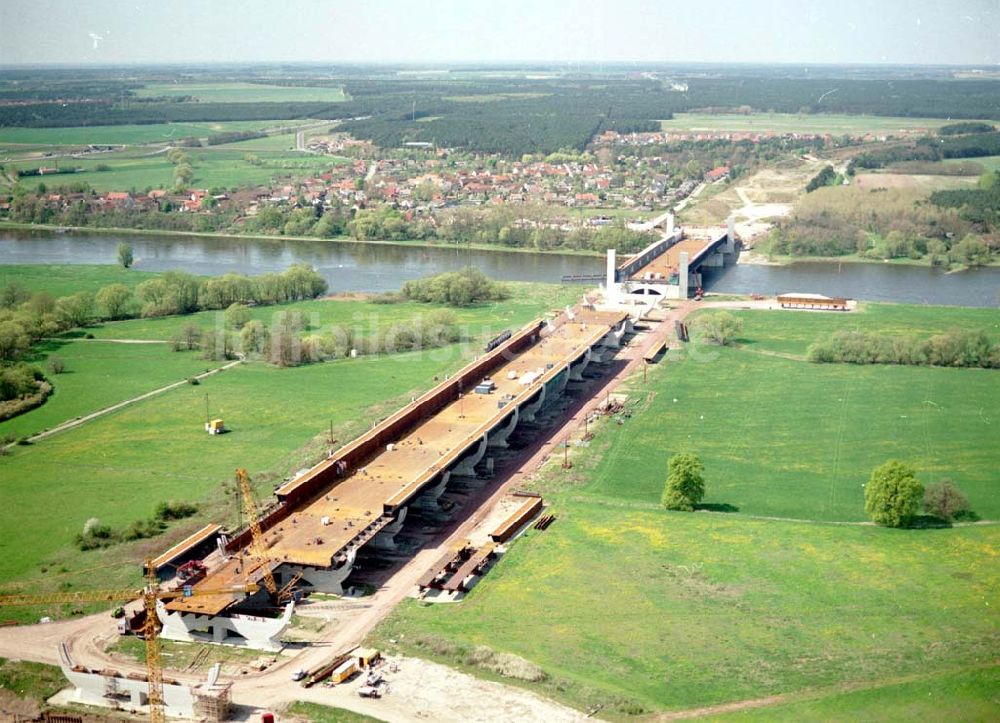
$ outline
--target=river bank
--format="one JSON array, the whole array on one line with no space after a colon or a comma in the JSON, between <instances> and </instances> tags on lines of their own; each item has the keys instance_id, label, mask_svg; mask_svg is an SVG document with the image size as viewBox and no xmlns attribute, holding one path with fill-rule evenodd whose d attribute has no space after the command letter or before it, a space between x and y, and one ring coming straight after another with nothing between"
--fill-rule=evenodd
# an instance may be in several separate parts
<instances>
[{"instance_id":1,"label":"river bank","mask_svg":"<svg viewBox=\"0 0 1000 723\"><path fill-rule=\"evenodd\" d=\"M861 256L857 254L852 254L841 256L806 256L770 255L758 252L751 248L745 248L740 255L738 260L739 264L770 266L786 266L802 263L851 264L860 264L904 266L939 269L947 273L954 273L976 268L961 264L937 265L932 265L927 258L915 259L910 258L876 259ZM1000 267L1000 258L996 258L984 267Z\"/></svg>"},{"instance_id":2,"label":"river bank","mask_svg":"<svg viewBox=\"0 0 1000 723\"><path fill-rule=\"evenodd\" d=\"M357 239L347 236L329 237L253 234L234 234L215 232L199 232L156 229L141 229L122 227L89 227L34 224L0 221L0 230L17 230L89 235L114 235L133 234L143 236L211 238L240 240L242 239L279 242L290 241L316 243L330 243L363 244L377 246L397 246L409 248L464 249L519 254L547 254L588 257L592 258L603 257L603 253L591 250L575 249L539 249L478 243L457 243L435 242L417 239L382 240L372 239Z\"/></svg>"},{"instance_id":3,"label":"river bank","mask_svg":"<svg viewBox=\"0 0 1000 723\"><path fill-rule=\"evenodd\" d=\"M155 233L60 233L53 229L0 227L0 264L62 265L113 264L117 262L117 245L124 241L133 245L136 271L160 272L177 269L210 277L232 272L254 275L281 271L296 263L308 263L326 279L331 293L376 292L397 291L406 281L473 266L495 280L557 283L566 276L596 277L604 271L603 258L593 255L540 252L495 253L499 249L342 240L331 242L283 237L256 238L240 236ZM832 261L765 259L768 263L740 263L723 268L704 268L704 290L727 294L774 294L808 292L862 300L941 305L997 307L1000 284L1000 266L950 271L924 264L836 259Z\"/></svg>"}]
</instances>

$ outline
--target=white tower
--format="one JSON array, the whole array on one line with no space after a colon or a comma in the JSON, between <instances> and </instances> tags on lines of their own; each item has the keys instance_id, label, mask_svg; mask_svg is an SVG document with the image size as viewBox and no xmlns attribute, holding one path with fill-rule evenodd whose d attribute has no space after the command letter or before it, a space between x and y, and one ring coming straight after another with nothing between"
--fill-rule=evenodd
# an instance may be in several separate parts
<instances>
[{"instance_id":1,"label":"white tower","mask_svg":"<svg viewBox=\"0 0 1000 723\"><path fill-rule=\"evenodd\" d=\"M615 305L618 301L618 290L616 280L616 253L615 249L607 249L607 255L606 278L606 303Z\"/></svg>"}]
</instances>

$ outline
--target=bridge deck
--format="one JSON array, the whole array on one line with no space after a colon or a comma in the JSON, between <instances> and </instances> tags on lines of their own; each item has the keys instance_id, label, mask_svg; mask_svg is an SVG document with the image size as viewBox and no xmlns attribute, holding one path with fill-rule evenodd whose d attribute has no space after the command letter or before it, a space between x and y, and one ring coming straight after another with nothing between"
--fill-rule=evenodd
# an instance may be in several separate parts
<instances>
[{"instance_id":1,"label":"bridge deck","mask_svg":"<svg viewBox=\"0 0 1000 723\"><path fill-rule=\"evenodd\" d=\"M670 275L678 272L680 253L687 252L689 256L689 262L712 242L705 239L684 239L670 248L662 254L640 269L631 276L631 280L639 281L641 280L666 281Z\"/></svg>"},{"instance_id":2,"label":"bridge deck","mask_svg":"<svg viewBox=\"0 0 1000 723\"><path fill-rule=\"evenodd\" d=\"M491 375L496 388L491 394L477 394L470 388L460 397L392 442L393 449L383 448L373 459L294 512L264 536L269 555L276 564L287 563L324 568L334 567L338 556L389 512L407 503L444 470L459 459L518 406L538 392L540 386L556 376L626 318L625 312L578 311L573 321L565 321L539 341L496 368ZM174 600L166 606L173 611L217 614L236 601L236 596L214 595ZM217 588L243 583L238 558L233 558L219 569L211 572L199 585ZM501 408L498 403L505 397L509 402Z\"/></svg>"}]
</instances>

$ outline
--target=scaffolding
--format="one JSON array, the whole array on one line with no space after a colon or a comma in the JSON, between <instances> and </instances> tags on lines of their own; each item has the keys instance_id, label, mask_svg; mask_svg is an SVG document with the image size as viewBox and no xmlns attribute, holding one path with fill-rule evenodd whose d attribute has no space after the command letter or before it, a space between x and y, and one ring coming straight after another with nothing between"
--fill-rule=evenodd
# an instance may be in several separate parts
<instances>
[{"instance_id":1,"label":"scaffolding","mask_svg":"<svg viewBox=\"0 0 1000 723\"><path fill-rule=\"evenodd\" d=\"M231 711L231 682L221 683L216 681L197 685L192 688L194 699L194 714L197 719L209 723L220 723L228 719Z\"/></svg>"}]
</instances>

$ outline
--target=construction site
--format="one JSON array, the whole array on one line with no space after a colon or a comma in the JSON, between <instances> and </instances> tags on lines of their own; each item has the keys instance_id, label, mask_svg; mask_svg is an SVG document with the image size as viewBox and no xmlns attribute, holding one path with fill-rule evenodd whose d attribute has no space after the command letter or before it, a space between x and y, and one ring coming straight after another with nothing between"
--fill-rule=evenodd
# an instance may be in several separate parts
<instances>
[{"instance_id":1,"label":"construction site","mask_svg":"<svg viewBox=\"0 0 1000 723\"><path fill-rule=\"evenodd\" d=\"M622 402L610 395L610 385L637 366L657 362L675 332L660 299L697 296L698 270L705 263L722 263L735 247L731 229L689 239L668 217L664 237L618 266L610 250L603 293L586 295L582 303L492 338L473 361L339 449L330 449L324 459L275 488L273 498L259 506L247 472L235 471L244 525L229 532L216 523L208 525L144 564L145 589L65 593L66 601L130 601L117 625L119 634L137 634L146 639L146 672L121 673L110 667L89 668L74 661L70 645L58 644L58 663L73 686L65 700L143 713L161 721L165 715L221 721L229 716L233 690L215 666L206 678L181 680L163 676L160 639L236 646L277 656L285 650L295 608L315 592L351 599L406 577L392 588L429 602L459 602L505 552L509 542L526 529L545 530L554 520L540 496L513 488L511 474L526 454L534 460L564 425L599 414L620 414ZM301 656L302 676L309 683L345 676L349 655ZM33 595L4 597L0 604L33 604ZM343 637L356 645L362 637L346 630ZM570 466L567 442L563 442L564 466ZM385 613L401 598L388 600Z\"/></svg>"}]
</instances>

